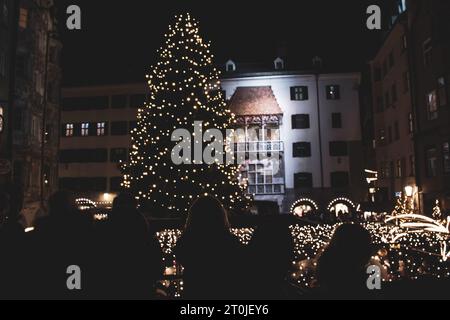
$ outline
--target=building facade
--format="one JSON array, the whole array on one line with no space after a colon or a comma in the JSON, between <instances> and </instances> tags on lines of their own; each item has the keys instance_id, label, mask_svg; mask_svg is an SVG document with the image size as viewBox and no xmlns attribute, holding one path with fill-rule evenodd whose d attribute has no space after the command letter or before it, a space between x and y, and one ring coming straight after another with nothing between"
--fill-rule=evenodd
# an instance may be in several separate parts
<instances>
[{"instance_id":1,"label":"building facade","mask_svg":"<svg viewBox=\"0 0 450 320\"><path fill-rule=\"evenodd\" d=\"M120 162L127 161L131 145L131 130L136 126L137 112L138 108L143 106L146 99L147 85L143 83L126 85L73 88L65 88L62 92L61 132L59 160L59 186L63 189L74 191L80 196L101 204L110 205L114 194L120 191L122 179L120 168Z\"/></svg>"},{"instance_id":2,"label":"building facade","mask_svg":"<svg viewBox=\"0 0 450 320\"><path fill-rule=\"evenodd\" d=\"M420 184L419 194L421 203L425 212L430 215L437 199L444 211L450 212L450 105L449 101L450 47L450 1L439 0L421 1L408 1L409 20L408 18L410 56L412 72L414 81L413 86L413 96L415 108L416 122L417 178Z\"/></svg>"},{"instance_id":3,"label":"building facade","mask_svg":"<svg viewBox=\"0 0 450 320\"><path fill-rule=\"evenodd\" d=\"M262 73L241 73L236 67L227 65L227 71L222 80L222 89L231 109L237 116L237 129L241 129L233 142L236 154L245 160L241 172L248 183L248 192L255 195L256 200L277 202L282 212L291 212L297 204L312 210L334 208L332 201L338 199L346 205L354 207L354 203L367 192L363 179L362 152L358 87L360 78L358 73L305 73L284 71L283 59L276 59L273 71ZM79 196L100 203L109 203L116 192L120 191L121 176L118 163L127 160L131 141L129 133L136 124L137 108L144 103L147 87L143 84L71 88L63 89L63 104L59 171L61 188L76 191ZM279 166L258 157L262 152L271 155L276 154Z\"/></svg>"},{"instance_id":4,"label":"building facade","mask_svg":"<svg viewBox=\"0 0 450 320\"><path fill-rule=\"evenodd\" d=\"M247 153L246 162L243 166L242 172L248 183L248 192L255 195L256 201L277 201L282 212L302 215L311 210L334 210L337 199L350 209L363 198L367 191L363 176L363 152L361 138L359 99L360 74L356 73L294 72L286 70L284 60L277 57L271 71L241 71L238 64L228 61L222 83L222 88L233 112L237 117L237 128L242 128L235 150ZM252 152L268 152L279 154L280 162L275 173L272 163L251 156Z\"/></svg>"},{"instance_id":5,"label":"building facade","mask_svg":"<svg viewBox=\"0 0 450 320\"><path fill-rule=\"evenodd\" d=\"M13 71L11 65L13 61L14 43L16 24L16 7L13 0L0 0L0 39L2 39L0 42L0 186L5 186L9 180L12 167L11 164L11 136L10 132L11 86L11 76Z\"/></svg>"},{"instance_id":6,"label":"building facade","mask_svg":"<svg viewBox=\"0 0 450 320\"><path fill-rule=\"evenodd\" d=\"M377 193L377 200L384 202L392 201L397 197L402 197L406 187L413 187L415 196L415 205L418 206L416 174L416 161L414 137L415 132L414 113L412 101L411 82L411 75L409 63L408 45L406 24L407 16L405 12L397 20L388 33L371 64L374 132L374 143L376 158L376 167L372 170L378 170Z\"/></svg>"},{"instance_id":7,"label":"building facade","mask_svg":"<svg viewBox=\"0 0 450 320\"><path fill-rule=\"evenodd\" d=\"M29 210L30 214L40 208L50 194L57 190L58 176L57 160L59 137L59 104L61 73L59 57L62 46L57 36L53 0L22 0L17 2L18 8L17 43L14 51L15 59L15 65L13 103L11 118L12 148L12 180L23 190L25 211Z\"/></svg>"},{"instance_id":8,"label":"building facade","mask_svg":"<svg viewBox=\"0 0 450 320\"><path fill-rule=\"evenodd\" d=\"M449 90L450 54L450 25L448 17L450 13L450 4L446 1L433 0L429 1L408 0L410 1L393 1L393 14L384 39L375 57L371 62L373 119L375 140L374 144L376 156L378 179L376 183L378 200L393 200L397 197L405 195L413 199L415 211L430 216L438 200L441 210L449 212L450 208L450 116L448 96Z\"/></svg>"}]
</instances>

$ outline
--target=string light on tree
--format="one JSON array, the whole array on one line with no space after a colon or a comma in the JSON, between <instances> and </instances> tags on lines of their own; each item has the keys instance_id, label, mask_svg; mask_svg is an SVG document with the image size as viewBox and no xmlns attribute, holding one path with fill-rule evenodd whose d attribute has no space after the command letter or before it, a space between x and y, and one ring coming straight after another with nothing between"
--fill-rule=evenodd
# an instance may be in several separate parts
<instances>
[{"instance_id":1,"label":"string light on tree","mask_svg":"<svg viewBox=\"0 0 450 320\"><path fill-rule=\"evenodd\" d=\"M193 133L192 138L193 147L190 155L182 154L183 158L191 158L197 147L206 142L204 137L195 134L195 122L202 122L204 133L211 129L217 129L225 133L235 122L235 116L228 108L220 89L219 72L213 65L213 56L210 50L210 44L205 42L200 35L198 22L188 14L177 15L165 36L164 45L158 50L158 60L146 77L150 91L148 102L138 110L137 126L132 132L132 150L129 162L123 165L124 180L122 186L127 189L140 201L141 205L149 205L152 209L172 213L187 213L193 199L201 195L208 194L216 197L229 209L239 210L248 208L251 200L245 193L246 186L237 181L239 166L235 164L222 164L216 163L209 165L199 163L175 165L172 160L174 147L178 142L172 140L172 133L178 129L186 129ZM230 141L221 141L224 150L215 150L223 153Z\"/></svg>"},{"instance_id":2,"label":"string light on tree","mask_svg":"<svg viewBox=\"0 0 450 320\"><path fill-rule=\"evenodd\" d=\"M442 214L439 201L440 200L436 200L435 205L433 208L433 212L432 214L433 218L437 220L441 220L442 218Z\"/></svg>"}]
</instances>

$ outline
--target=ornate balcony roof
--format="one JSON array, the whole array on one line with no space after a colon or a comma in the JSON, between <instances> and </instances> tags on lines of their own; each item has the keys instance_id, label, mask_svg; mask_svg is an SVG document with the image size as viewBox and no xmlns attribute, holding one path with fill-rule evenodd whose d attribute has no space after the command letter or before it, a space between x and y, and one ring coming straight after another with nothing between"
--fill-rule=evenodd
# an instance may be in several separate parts
<instances>
[{"instance_id":1,"label":"ornate balcony roof","mask_svg":"<svg viewBox=\"0 0 450 320\"><path fill-rule=\"evenodd\" d=\"M270 86L263 86L259 87L238 87L235 92L230 101L229 106L232 112L238 116L249 116L278 115L282 115L283 113Z\"/></svg>"}]
</instances>

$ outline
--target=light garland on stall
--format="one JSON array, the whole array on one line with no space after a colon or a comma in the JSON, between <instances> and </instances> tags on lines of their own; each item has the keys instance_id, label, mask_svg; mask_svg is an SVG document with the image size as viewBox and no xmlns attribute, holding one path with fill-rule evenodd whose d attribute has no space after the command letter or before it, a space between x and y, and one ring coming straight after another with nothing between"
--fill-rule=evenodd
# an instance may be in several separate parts
<instances>
[{"instance_id":1,"label":"light garland on stall","mask_svg":"<svg viewBox=\"0 0 450 320\"><path fill-rule=\"evenodd\" d=\"M97 208L97 203L89 199L85 198L79 198L75 200L75 203L79 210L84 211L90 210L94 208Z\"/></svg>"},{"instance_id":2,"label":"light garland on stall","mask_svg":"<svg viewBox=\"0 0 450 320\"><path fill-rule=\"evenodd\" d=\"M353 208L351 209L356 209L356 206L354 202L347 198L341 197L339 198L337 198L330 202L330 203L327 208L327 211L331 212L333 207L338 203L341 202L343 202L350 205Z\"/></svg>"},{"instance_id":3,"label":"light garland on stall","mask_svg":"<svg viewBox=\"0 0 450 320\"><path fill-rule=\"evenodd\" d=\"M318 211L319 209L319 207L316 202L311 199L307 198L302 198L293 203L290 210L291 214L295 214L295 210L299 205L304 204L312 205L315 211Z\"/></svg>"},{"instance_id":4,"label":"light garland on stall","mask_svg":"<svg viewBox=\"0 0 450 320\"><path fill-rule=\"evenodd\" d=\"M408 230L407 233L414 232L427 232L444 234L449 235L450 233L450 216L444 224L442 222L423 215L413 214L403 214L401 215L391 216L387 216L386 223L397 221L401 222L400 223L400 228Z\"/></svg>"},{"instance_id":5,"label":"light garland on stall","mask_svg":"<svg viewBox=\"0 0 450 320\"><path fill-rule=\"evenodd\" d=\"M408 236L409 234L418 233L427 233L436 234L440 240L440 252L442 260L445 262L450 258L450 250L447 250L447 242L450 237L450 217L448 217L446 221L432 219L432 218L423 215L413 214L402 214L400 215L387 216L386 223L395 222L399 225L391 230L386 240L392 243L396 243L401 239Z\"/></svg>"}]
</instances>

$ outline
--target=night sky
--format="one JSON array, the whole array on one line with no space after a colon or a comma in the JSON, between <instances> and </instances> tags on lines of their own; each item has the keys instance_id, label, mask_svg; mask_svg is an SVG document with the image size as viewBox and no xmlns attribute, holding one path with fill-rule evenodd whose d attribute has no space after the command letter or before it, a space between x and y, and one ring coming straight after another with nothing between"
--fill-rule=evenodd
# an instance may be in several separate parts
<instances>
[{"instance_id":1,"label":"night sky","mask_svg":"<svg viewBox=\"0 0 450 320\"><path fill-rule=\"evenodd\" d=\"M325 67L346 70L361 70L363 66L372 56L380 38L380 32L366 30L366 7L377 2L372 0L296 0L259 1L249 0L231 1L167 0L163 1L143 0L114 1L108 0L57 0L59 15L60 32L64 47L63 56L64 86L69 86L144 81L144 77L156 57L156 51L162 43L163 35L175 14L190 11L200 22L200 31L204 39L211 42L217 63L223 63L229 58L239 62L271 62L277 54L277 47L286 47L290 64L308 68L313 56L318 55L323 58ZM82 31L69 31L65 29L66 17L65 11L69 4L78 4L82 10Z\"/></svg>"}]
</instances>

